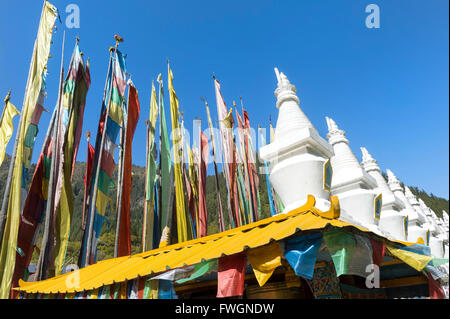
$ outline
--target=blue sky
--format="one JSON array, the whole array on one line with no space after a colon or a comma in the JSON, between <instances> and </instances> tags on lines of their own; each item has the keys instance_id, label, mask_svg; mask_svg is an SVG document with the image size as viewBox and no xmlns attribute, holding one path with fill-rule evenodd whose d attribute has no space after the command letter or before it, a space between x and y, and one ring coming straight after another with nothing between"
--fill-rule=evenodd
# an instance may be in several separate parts
<instances>
[{"instance_id":1,"label":"blue sky","mask_svg":"<svg viewBox=\"0 0 450 319\"><path fill-rule=\"evenodd\" d=\"M383 169L390 168L406 185L416 185L438 196L449 198L449 41L449 3L445 0L409 0L383 1L379 0L279 1L119 1L53 0L53 4L59 8L63 24L56 22L59 30L53 39L52 58L49 63L48 92L45 107L51 111L56 103L62 34L66 30L65 67L69 62L77 34L81 37L80 48L91 61L92 86L88 94L83 133L96 130L108 60L108 48L114 44L113 35L120 34L125 40L120 49L127 54L128 69L140 94L141 116L133 146L133 163L145 165L145 120L148 116L151 82L161 72L165 83L167 78L166 59L170 59L175 78L174 85L185 115L186 127L191 130L193 117L201 117L206 128L206 112L199 98L203 96L208 99L213 117L217 118L212 76L213 72L222 84L222 92L228 107L242 95L253 126L267 127L270 114L275 123L277 116L274 94L276 79L273 68L277 67L296 85L301 107L324 138L327 132L325 116L332 117L347 134L352 150L361 160L360 146L365 146ZM0 93L2 97L12 88L12 102L21 109L31 55L43 1L17 1L4 2L0 14ZM366 5L376 3L380 9L381 26L378 30L365 28ZM66 29L67 5L72 3L80 6L80 29ZM38 155L51 114L43 114L34 153L34 161ZM84 161L86 156L86 142L82 138L78 160ZM170 104L166 95L166 111ZM12 141L6 150L11 153Z\"/></svg>"}]
</instances>

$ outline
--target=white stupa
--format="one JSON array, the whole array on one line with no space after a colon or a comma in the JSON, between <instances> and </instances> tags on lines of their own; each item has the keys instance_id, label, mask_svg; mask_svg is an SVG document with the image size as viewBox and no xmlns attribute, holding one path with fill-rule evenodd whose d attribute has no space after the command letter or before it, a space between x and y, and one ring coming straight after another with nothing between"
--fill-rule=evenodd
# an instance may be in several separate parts
<instances>
[{"instance_id":1,"label":"white stupa","mask_svg":"<svg viewBox=\"0 0 450 319\"><path fill-rule=\"evenodd\" d=\"M296 93L296 87L292 85L284 74L275 69L278 82L278 86L274 93L277 99L276 106L279 110L278 118L275 131L275 137L273 142L261 148L259 154L261 159L270 162L270 181L285 207L284 212L288 212L305 204L309 193L316 198L316 207L324 211L328 210L330 206L329 198L330 192L326 186L325 173L329 159L333 154L332 148L326 140L322 138L307 117L299 107L300 101Z\"/></svg>"},{"instance_id":2,"label":"white stupa","mask_svg":"<svg viewBox=\"0 0 450 319\"><path fill-rule=\"evenodd\" d=\"M404 192L400 182L395 175L391 170L387 169L386 171L388 176L388 185L393 192L395 196L401 200L405 206L405 209L401 212L408 216L408 232L407 241L412 242L418 242L420 237L425 243L426 241L428 228L422 227L419 219L419 215L412 205L409 201Z\"/></svg>"},{"instance_id":3,"label":"white stupa","mask_svg":"<svg viewBox=\"0 0 450 319\"><path fill-rule=\"evenodd\" d=\"M444 240L444 236L436 222L437 217L433 211L424 203L422 199L419 199L419 203L421 207L422 211L424 211L426 216L427 222L429 224L429 228L431 233L429 237L429 244L431 251L432 256L439 258L444 258L445 253Z\"/></svg>"},{"instance_id":4,"label":"white stupa","mask_svg":"<svg viewBox=\"0 0 450 319\"><path fill-rule=\"evenodd\" d=\"M408 201L412 206L415 210L417 214L419 223L422 227L427 229L428 231L428 227L425 213L423 212L419 203L419 202L416 197L406 185L404 189L405 191L405 195ZM424 240L426 240L425 237Z\"/></svg>"},{"instance_id":5,"label":"white stupa","mask_svg":"<svg viewBox=\"0 0 450 319\"><path fill-rule=\"evenodd\" d=\"M334 151L334 156L331 157L331 164L333 171L333 176L331 186L331 194L338 196L340 204L341 212L340 219L363 227L380 234L378 227L378 221L375 210L375 199L379 194L373 190L377 187L376 180L363 169L350 147L344 131L339 129L337 125L333 119L326 117L328 129L327 139L332 146Z\"/></svg>"},{"instance_id":6,"label":"white stupa","mask_svg":"<svg viewBox=\"0 0 450 319\"><path fill-rule=\"evenodd\" d=\"M376 180L377 184L375 191L382 194L382 209L379 224L380 230L389 237L394 239L406 241L407 239L407 224L406 219L407 215L402 212L405 208L405 206L400 199L397 198L391 190L381 173L380 169L376 161L364 147L361 148L363 157L362 166L366 172Z\"/></svg>"}]
</instances>

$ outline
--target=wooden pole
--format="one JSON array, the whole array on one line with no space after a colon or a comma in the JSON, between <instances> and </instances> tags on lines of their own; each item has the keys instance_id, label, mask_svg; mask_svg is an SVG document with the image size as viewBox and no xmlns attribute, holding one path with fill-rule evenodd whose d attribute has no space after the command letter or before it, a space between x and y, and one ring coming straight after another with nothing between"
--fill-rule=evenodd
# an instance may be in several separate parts
<instances>
[{"instance_id":1,"label":"wooden pole","mask_svg":"<svg viewBox=\"0 0 450 319\"><path fill-rule=\"evenodd\" d=\"M157 80L159 84L158 100L159 126L159 156L158 175L159 175L157 187L158 187L158 201L160 209L160 213L158 215L158 221L159 234L162 235L163 228L162 222L163 224L162 217L162 161L162 151L161 153L162 147L162 115L161 115L163 99L163 83L162 79L161 74L159 74Z\"/></svg>"},{"instance_id":2,"label":"wooden pole","mask_svg":"<svg viewBox=\"0 0 450 319\"><path fill-rule=\"evenodd\" d=\"M147 249L147 244L146 246L147 239L146 235L147 229L148 208L147 193L148 168L149 154L149 122L147 119L146 123L147 127L146 132L146 160L145 173L144 198L145 196L144 205L143 223L142 234L142 252L145 252Z\"/></svg>"},{"instance_id":3,"label":"wooden pole","mask_svg":"<svg viewBox=\"0 0 450 319\"><path fill-rule=\"evenodd\" d=\"M58 100L56 114L56 126L52 134L53 145L52 146L52 154L50 167L50 171L47 202L45 216L45 223L44 234L42 239L41 250L38 261L36 272L36 279L41 280L46 279L47 275L48 260L51 246L53 246L51 242L53 236L49 236L54 233L51 229L54 225L53 221L54 217L53 215L55 203L54 204L55 188L56 182L55 177L56 163L55 158L60 150L56 150L56 145L59 145L58 141L62 137L57 133L60 126L61 117L62 95L64 76L64 56L65 36L65 32L64 30L63 37L61 60L60 80L59 87Z\"/></svg>"},{"instance_id":4,"label":"wooden pole","mask_svg":"<svg viewBox=\"0 0 450 319\"><path fill-rule=\"evenodd\" d=\"M116 229L115 242L114 257L117 258L118 256L118 248L120 228L121 214L122 207L123 183L124 168L125 164L124 162L126 149L127 134L128 116L126 112L122 122L122 127L120 131L121 141L121 145L119 162L119 166L117 195L117 205L116 203L117 210L116 217L117 215ZM129 105L129 101L130 91L128 87L128 89L127 105Z\"/></svg>"},{"instance_id":5,"label":"wooden pole","mask_svg":"<svg viewBox=\"0 0 450 319\"><path fill-rule=\"evenodd\" d=\"M81 228L83 232L85 231L86 223L85 219L86 207L87 192L88 188L89 185L85 185L84 189L83 198L82 215ZM89 157L89 145L91 134L89 130L86 135L86 138L88 146L88 152L87 156ZM86 167L88 164L88 162L86 162ZM86 169L87 171L87 166Z\"/></svg>"},{"instance_id":6,"label":"wooden pole","mask_svg":"<svg viewBox=\"0 0 450 319\"><path fill-rule=\"evenodd\" d=\"M200 99L204 102L206 107L208 120L208 124L210 129L211 134L212 148L214 163L215 176L216 186L217 198L219 214L219 226L220 232L226 231L225 230L223 215L222 203L221 201L220 190L218 174L217 162L216 157L216 151L214 134L213 129L210 112L208 103L207 103L206 99L202 98Z\"/></svg>"}]
</instances>

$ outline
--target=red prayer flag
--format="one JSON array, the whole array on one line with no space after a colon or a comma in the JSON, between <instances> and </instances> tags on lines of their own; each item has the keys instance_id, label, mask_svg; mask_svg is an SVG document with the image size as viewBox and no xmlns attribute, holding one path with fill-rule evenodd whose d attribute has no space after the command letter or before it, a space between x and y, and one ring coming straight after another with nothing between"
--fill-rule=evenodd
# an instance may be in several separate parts
<instances>
[{"instance_id":1,"label":"red prayer flag","mask_svg":"<svg viewBox=\"0 0 450 319\"><path fill-rule=\"evenodd\" d=\"M217 297L219 298L223 297L242 296L244 291L245 268L247 259L246 258L246 253L241 253L219 258L218 263L218 286Z\"/></svg>"},{"instance_id":2,"label":"red prayer flag","mask_svg":"<svg viewBox=\"0 0 450 319\"><path fill-rule=\"evenodd\" d=\"M385 254L385 249L386 247L384 243L373 239L370 239L371 244L372 248L372 255L373 263L379 266L381 266L381 264Z\"/></svg>"},{"instance_id":3,"label":"red prayer flag","mask_svg":"<svg viewBox=\"0 0 450 319\"><path fill-rule=\"evenodd\" d=\"M130 212L131 191L132 183L132 142L139 117L140 111L140 105L138 97L138 92L134 86L130 84L129 89L128 118L126 137L126 146L124 164L122 203L119 234L118 249L118 257L131 255L131 235Z\"/></svg>"},{"instance_id":4,"label":"red prayer flag","mask_svg":"<svg viewBox=\"0 0 450 319\"><path fill-rule=\"evenodd\" d=\"M428 273L428 279L429 293L429 297L432 299L445 299L445 295L442 289L437 281L432 277L431 273Z\"/></svg>"},{"instance_id":5,"label":"red prayer flag","mask_svg":"<svg viewBox=\"0 0 450 319\"><path fill-rule=\"evenodd\" d=\"M143 299L145 286L146 277L139 277L138 280L138 295L137 299Z\"/></svg>"},{"instance_id":6,"label":"red prayer flag","mask_svg":"<svg viewBox=\"0 0 450 319\"><path fill-rule=\"evenodd\" d=\"M87 202L86 204L87 195L89 191L89 187L91 178L92 165L94 157L95 151L95 150L88 141L87 160L85 168L84 189L83 205L82 214L82 228L84 231L85 225L85 214L86 208Z\"/></svg>"}]
</instances>

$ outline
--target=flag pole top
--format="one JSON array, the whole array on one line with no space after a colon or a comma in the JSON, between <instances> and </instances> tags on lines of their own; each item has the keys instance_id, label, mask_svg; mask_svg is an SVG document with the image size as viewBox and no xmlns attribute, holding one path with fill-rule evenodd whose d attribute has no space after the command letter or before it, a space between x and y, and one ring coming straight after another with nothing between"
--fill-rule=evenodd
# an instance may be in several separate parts
<instances>
[{"instance_id":1,"label":"flag pole top","mask_svg":"<svg viewBox=\"0 0 450 319\"><path fill-rule=\"evenodd\" d=\"M91 137L91 133L89 129L86 134L86 139L89 144L89 142Z\"/></svg>"},{"instance_id":2,"label":"flag pole top","mask_svg":"<svg viewBox=\"0 0 450 319\"><path fill-rule=\"evenodd\" d=\"M76 37L76 43L79 44L80 39L78 34Z\"/></svg>"},{"instance_id":3,"label":"flag pole top","mask_svg":"<svg viewBox=\"0 0 450 319\"><path fill-rule=\"evenodd\" d=\"M9 102L12 89L10 88L4 100L5 103L8 103Z\"/></svg>"},{"instance_id":4,"label":"flag pole top","mask_svg":"<svg viewBox=\"0 0 450 319\"><path fill-rule=\"evenodd\" d=\"M114 34L114 40L115 38L116 42L115 48L117 49L117 48L121 42L124 42L124 39L120 36L116 34L115 36Z\"/></svg>"},{"instance_id":5,"label":"flag pole top","mask_svg":"<svg viewBox=\"0 0 450 319\"><path fill-rule=\"evenodd\" d=\"M207 102L206 98L202 97L200 97L200 100L204 102L206 106L208 106L208 102Z\"/></svg>"}]
</instances>

